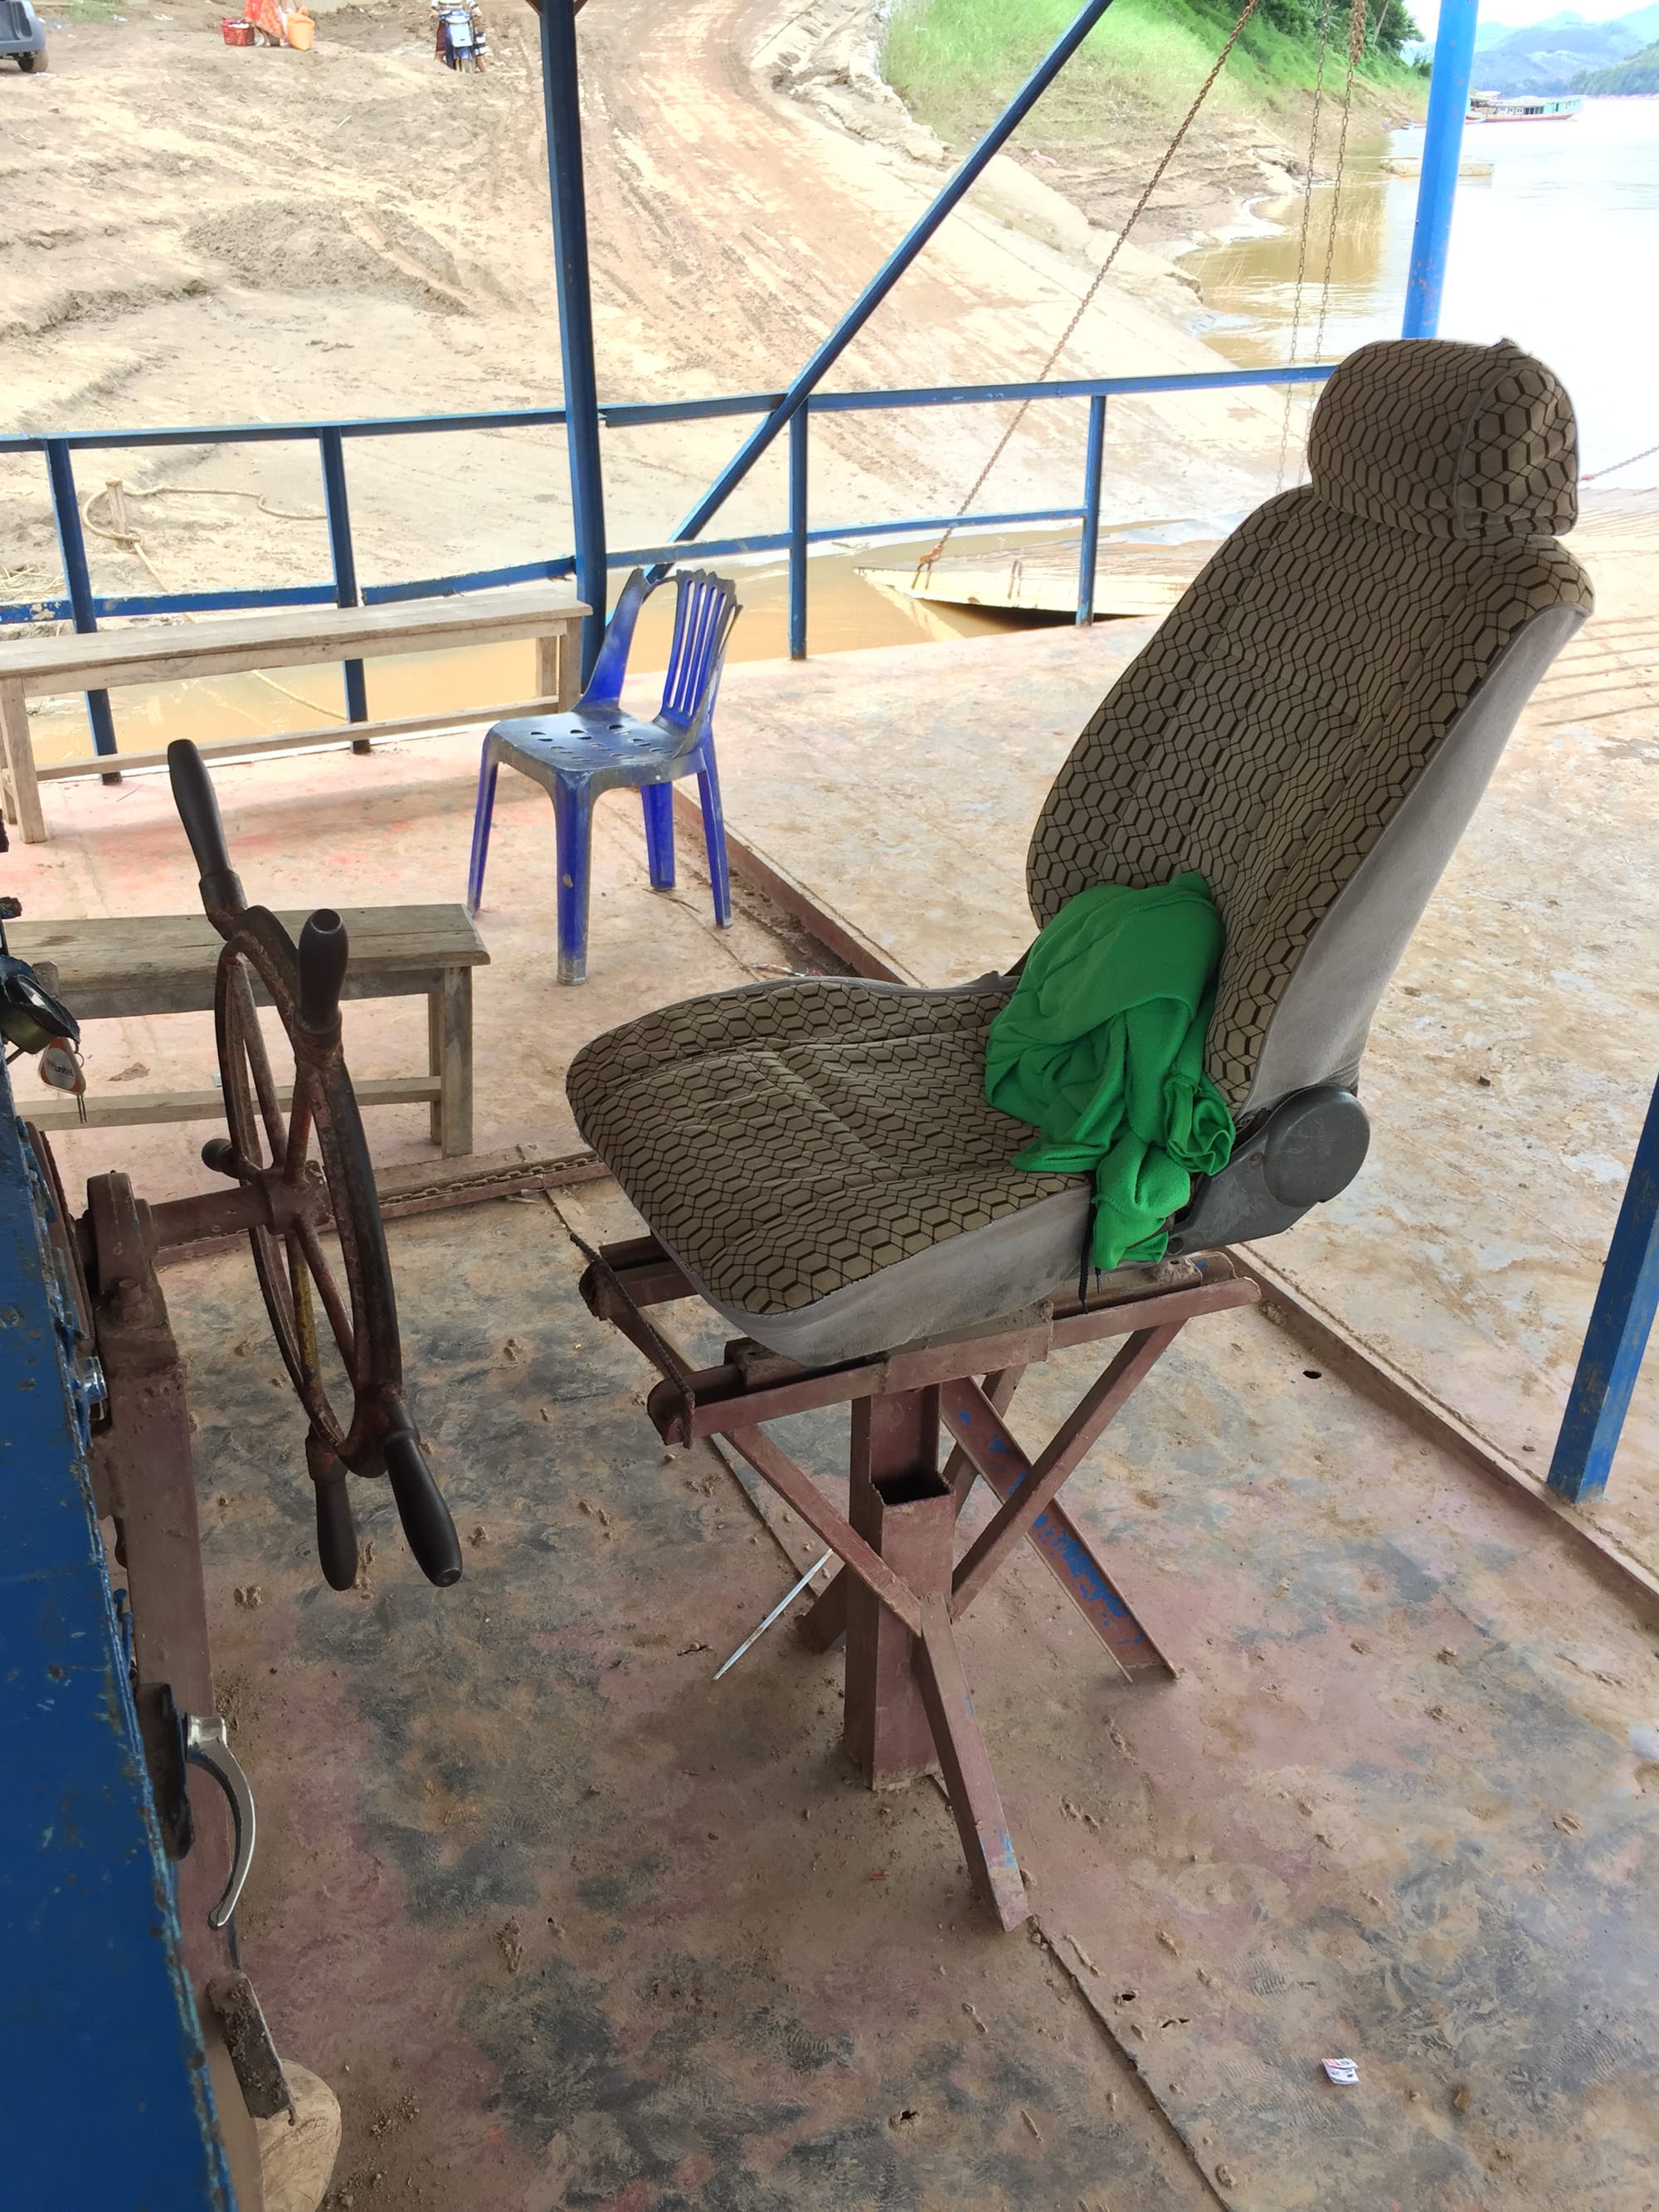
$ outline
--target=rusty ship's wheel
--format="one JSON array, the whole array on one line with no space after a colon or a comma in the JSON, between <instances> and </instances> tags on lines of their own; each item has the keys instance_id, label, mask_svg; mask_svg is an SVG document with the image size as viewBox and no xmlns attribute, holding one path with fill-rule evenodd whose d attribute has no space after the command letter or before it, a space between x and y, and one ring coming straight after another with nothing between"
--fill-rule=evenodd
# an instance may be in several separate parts
<instances>
[{"instance_id":1,"label":"rusty ship's wheel","mask_svg":"<svg viewBox=\"0 0 1659 2212\"><path fill-rule=\"evenodd\" d=\"M349 958L347 933L338 913L322 908L307 920L297 946L269 909L248 906L230 862L212 784L196 747L180 740L167 748L173 793L199 869L204 910L224 939L215 990L217 1045L228 1133L204 1146L204 1164L240 1185L235 1225L246 1228L277 1346L309 1423L306 1455L315 1490L319 1559L332 1587L350 1588L358 1571L357 1543L346 1477L387 1475L411 1552L430 1582L447 1587L463 1571L457 1536L404 1401L395 1295L373 1170L342 1046L338 999ZM294 1050L295 1083L286 1113L269 1060L257 1011L260 996L274 1006ZM350 1390L350 1407L336 1408L325 1378L320 1330L331 1336ZM341 1253L343 1291L323 1246L322 1231L331 1224ZM152 1209L158 1229L173 1207Z\"/></svg>"}]
</instances>

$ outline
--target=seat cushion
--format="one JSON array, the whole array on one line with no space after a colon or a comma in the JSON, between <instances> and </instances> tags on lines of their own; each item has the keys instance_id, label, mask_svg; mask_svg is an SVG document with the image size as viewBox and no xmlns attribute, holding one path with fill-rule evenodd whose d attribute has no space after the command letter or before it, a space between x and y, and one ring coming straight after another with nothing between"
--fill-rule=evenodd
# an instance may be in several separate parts
<instances>
[{"instance_id":1,"label":"seat cushion","mask_svg":"<svg viewBox=\"0 0 1659 2212\"><path fill-rule=\"evenodd\" d=\"M672 1005L592 1041L572 1061L566 1087L575 1121L654 1234L721 1314L765 1346L811 1364L826 1364L996 1317L1060 1287L1075 1276L1090 1202L1085 1178L1021 1172L1009 1164L1034 1133L983 1099L985 1032L1012 988L1000 978L954 989L925 990L839 978L800 978Z\"/></svg>"}]
</instances>

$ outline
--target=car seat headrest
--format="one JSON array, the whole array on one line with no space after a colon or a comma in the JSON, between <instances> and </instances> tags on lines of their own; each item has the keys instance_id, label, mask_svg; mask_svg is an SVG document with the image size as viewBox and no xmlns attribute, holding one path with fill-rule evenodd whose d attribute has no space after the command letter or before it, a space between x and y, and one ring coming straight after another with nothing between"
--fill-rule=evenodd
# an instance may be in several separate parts
<instances>
[{"instance_id":1,"label":"car seat headrest","mask_svg":"<svg viewBox=\"0 0 1659 2212\"><path fill-rule=\"evenodd\" d=\"M1486 543L1565 534L1577 517L1577 436L1571 397L1552 370L1508 339L1489 346L1443 340L1382 341L1364 346L1348 356L1328 381L1315 410L1307 450L1314 493L1326 504L1362 519L1422 537Z\"/></svg>"}]
</instances>

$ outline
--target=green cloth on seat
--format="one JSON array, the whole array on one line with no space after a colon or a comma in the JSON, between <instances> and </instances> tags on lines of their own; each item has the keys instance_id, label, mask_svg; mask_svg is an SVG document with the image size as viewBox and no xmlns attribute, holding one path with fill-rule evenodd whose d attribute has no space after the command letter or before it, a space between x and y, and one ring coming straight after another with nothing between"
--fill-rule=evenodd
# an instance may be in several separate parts
<instances>
[{"instance_id":1,"label":"green cloth on seat","mask_svg":"<svg viewBox=\"0 0 1659 2212\"><path fill-rule=\"evenodd\" d=\"M985 1095L991 1104L1042 1132L1012 1163L1027 1171L1091 1173L1095 1185L1090 1258L1098 1269L1163 1257L1168 1243L1164 1224L1189 1200L1192 1175L1218 1173L1230 1156L1235 1133L1227 1103L1203 1070L1203 1053L1224 940L1223 926L1201 874L1186 872L1160 887L1095 886L1069 901L1036 939L1011 1000L992 1024L988 1037Z\"/></svg>"}]
</instances>

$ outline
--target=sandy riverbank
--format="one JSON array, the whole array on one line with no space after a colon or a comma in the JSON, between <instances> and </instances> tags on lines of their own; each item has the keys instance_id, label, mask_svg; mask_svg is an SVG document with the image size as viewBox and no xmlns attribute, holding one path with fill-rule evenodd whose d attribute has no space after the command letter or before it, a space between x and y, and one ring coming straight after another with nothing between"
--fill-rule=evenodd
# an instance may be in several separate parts
<instances>
[{"instance_id":1,"label":"sandy riverbank","mask_svg":"<svg viewBox=\"0 0 1659 2212\"><path fill-rule=\"evenodd\" d=\"M0 246L0 372L16 427L231 421L547 404L559 388L532 15L519 6L493 13L494 71L457 77L432 63L425 9L413 2L329 11L312 54L226 49L213 9L134 0L126 20L77 22L54 34L52 75L0 81L2 166L29 210ZM698 0L666 12L649 0L605 0L580 22L601 391L623 398L772 388L821 337L935 188L949 154L908 148L868 129L823 57L865 11L856 0L822 0L804 16L774 0ZM1031 163L1009 162L940 238L845 359L838 381L877 386L1031 374L1097 264L1103 233ZM568 543L563 457L558 434L514 433L354 447L352 489L362 569L370 579L530 558ZM229 485L303 519L265 514L249 500L155 501L144 520L150 556L174 588L296 580L324 572L313 452L266 445L217 453L181 448L83 465L86 490L116 471L138 487ZM1114 411L1111 510L1118 517L1237 509L1260 495L1276 432L1270 403L1247 396L1131 403ZM987 412L842 418L815 438L814 520L951 507L1000 427ZM1079 331L1067 360L1098 373L1214 367L1217 358L1183 325L1192 292L1155 259L1129 255ZM731 424L611 434L605 448L613 536L662 535L732 447ZM0 558L15 595L54 587L57 567L41 469L15 462L0 470ZM1081 436L1070 406L1036 414L999 471L994 495L1006 506L1074 496ZM781 462L766 465L727 510L734 527L776 526L781 516ZM94 574L100 590L148 589L141 565L100 540Z\"/></svg>"}]
</instances>

